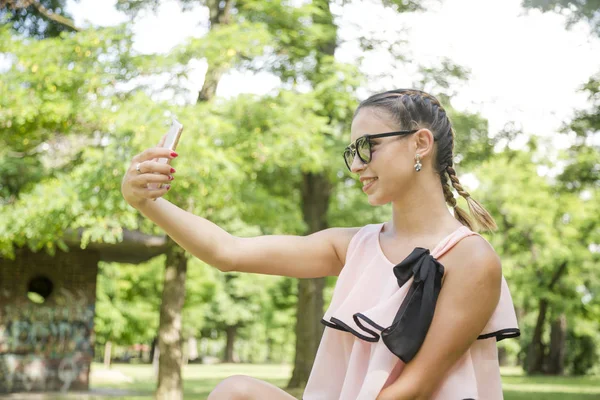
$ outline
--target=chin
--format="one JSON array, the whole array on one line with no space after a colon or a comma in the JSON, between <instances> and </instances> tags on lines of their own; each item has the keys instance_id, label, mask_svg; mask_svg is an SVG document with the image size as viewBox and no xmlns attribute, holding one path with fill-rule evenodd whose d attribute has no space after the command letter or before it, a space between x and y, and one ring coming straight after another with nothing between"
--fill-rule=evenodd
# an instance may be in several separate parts
<instances>
[{"instance_id":1,"label":"chin","mask_svg":"<svg viewBox=\"0 0 600 400\"><path fill-rule=\"evenodd\" d=\"M389 200L387 201L384 199L377 196L368 196L368 201L370 205L375 206L381 206L389 203L390 202Z\"/></svg>"}]
</instances>

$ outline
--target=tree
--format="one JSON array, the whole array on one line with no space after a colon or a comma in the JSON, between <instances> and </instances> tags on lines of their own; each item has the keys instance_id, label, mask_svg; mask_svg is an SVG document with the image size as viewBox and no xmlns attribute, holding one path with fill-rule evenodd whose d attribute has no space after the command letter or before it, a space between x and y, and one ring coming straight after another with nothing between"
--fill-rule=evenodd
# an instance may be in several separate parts
<instances>
[{"instance_id":1,"label":"tree","mask_svg":"<svg viewBox=\"0 0 600 400\"><path fill-rule=\"evenodd\" d=\"M223 356L223 361L228 363L237 362L238 358L234 354L234 346L240 331L247 326L259 323L259 319L263 316L263 310L267 304L265 288L269 286L270 277L258 276L251 276L247 274L228 273L222 275L220 280L222 285L211 303L206 317L208 326L220 332L224 332L226 337L226 344Z\"/></svg>"},{"instance_id":2,"label":"tree","mask_svg":"<svg viewBox=\"0 0 600 400\"><path fill-rule=\"evenodd\" d=\"M153 101L139 89L128 94L99 90L84 103L74 105L74 111L91 113L99 139L96 146L82 149L81 158L87 161L67 171L57 171L53 180L45 178L21 191L23 198L14 199L9 212L2 217L12 224L0 241L6 247L27 244L38 248L62 246L61 237L66 228L84 230L82 246L99 241L118 243L125 228L156 234L161 232L122 203L116 181L121 171L113 167L157 141L160 134L148 127L162 125L164 109L176 110L178 116L187 122L185 131L198 133L180 153L182 160L187 156L203 161L178 172L179 183L167 197L191 212L208 218L234 234L242 234L250 227L260 227L260 234L281 233L304 234L330 226L328 211L338 200L333 193L348 187L342 164L337 155L348 139L346 134L356 101L354 93L363 80L356 67L339 63L333 57L337 42L335 22L327 2L292 6L279 2L267 3L268 14L252 8L257 2L240 3L235 24L213 29L203 38L191 41L164 57L138 57L127 48L114 52L132 64L134 72L109 69L106 79L129 79L139 70L150 73L177 67L176 77L185 76L185 65L191 58L206 57L208 62L233 68L259 69L264 57L273 57L265 69L276 72L291 89L267 96L240 96L231 102L218 99L177 108ZM166 379L160 380L158 393L181 394L180 378L182 329L178 314L183 306L184 291L176 289L187 273L187 262L181 254L172 253L164 272L174 278L172 290L163 290L163 303L168 310L162 312L165 327L176 330L169 347L163 349ZM310 338L297 337L300 353L291 386L302 385L308 377L322 328L319 321L323 311L322 289L325 279L298 283L314 290L300 290L300 303L309 307L301 323L306 323ZM57 194L54 184L71 197L46 199L45 193ZM25 133L37 136L43 133L43 126L33 124ZM301 94L293 88L296 83L308 83L312 90ZM28 235L21 235L33 222L43 228ZM79 121L67 121L60 130L77 129ZM7 109L17 109L15 99L7 102ZM368 224L371 213L356 222ZM485 129L478 129L477 134L487 140ZM401 10L412 10L416 6L412 3ZM34 196L44 199L42 208ZM339 218L346 226L351 220ZM214 176L219 176L219 185L215 185ZM72 36L76 38L88 33L82 32ZM171 242L167 248L173 250L176 246ZM113 171L107 180L106 171Z\"/></svg>"},{"instance_id":3,"label":"tree","mask_svg":"<svg viewBox=\"0 0 600 400\"><path fill-rule=\"evenodd\" d=\"M597 240L597 222L593 219L598 207L593 199L599 195L597 191L588 199L562 192L559 185L538 173L539 164L532 162L532 153L535 154L535 139L531 140L529 149L522 151L506 151L498 154L479 167L476 174L481 183L477 194L497 220L502 235L493 236L490 241L498 251L503 261L504 273L515 289L511 291L518 310L524 336L524 358L525 368L529 374L563 371L561 349L565 344L567 320L562 315L589 316L588 305L583 294L593 290L597 283L593 271L593 266L598 260L598 255L589 250L590 244ZM553 348L546 342L546 328L552 324L552 339Z\"/></svg>"},{"instance_id":4,"label":"tree","mask_svg":"<svg viewBox=\"0 0 600 400\"><path fill-rule=\"evenodd\" d=\"M0 166L2 173L0 193L5 204L13 201L26 186L59 171L66 171L82 162L80 148L86 141L93 141L94 132L98 132L103 123L98 109L92 106L98 98L106 101L106 107L112 106L119 99L119 95L106 89L117 83L144 73L130 56L130 35L121 27L99 30L90 30L78 35L66 35L50 39L29 41L11 34L10 25L6 25L0 29L0 51L6 55L9 66L0 76L2 83L0 87L0 127L4 132L0 139L2 159ZM66 150L74 153L64 155L59 151L70 138L80 142Z\"/></svg>"},{"instance_id":5,"label":"tree","mask_svg":"<svg viewBox=\"0 0 600 400\"><path fill-rule=\"evenodd\" d=\"M596 0L523 0L523 6L526 8L533 8L541 10L543 12L553 11L567 15L567 26L569 27L573 24L579 21L584 21L590 24L590 27L600 36L600 3Z\"/></svg>"},{"instance_id":6,"label":"tree","mask_svg":"<svg viewBox=\"0 0 600 400\"><path fill-rule=\"evenodd\" d=\"M565 166L557 177L556 187L561 196L568 198L575 196L581 199L596 199L600 182L600 170L597 166L597 161L600 154L600 147L592 140L600 130L600 74L595 74L582 86L582 90L588 93L590 106L586 109L576 111L573 119L565 123L562 130L562 134L575 133L575 138L560 159ZM592 315L597 315L598 293L596 280L589 278L577 290L586 294L585 307L580 314L559 314L552 323L551 338L549 353L550 365L543 366L544 355L539 349L543 347L540 338L543 320L542 315L544 310L540 310L540 318L536 327L536 335L531 353L537 352L536 362L528 366L529 372L561 373L565 369L560 364L568 361L570 357L562 355L576 352L584 355L575 361L571 358L573 366L569 369L575 373L584 373L600 358L597 343L600 339L595 333L581 334L587 329L581 329L576 326L567 330L564 325L573 325L575 321L580 326L588 326ZM595 0L574 1L566 0L524 0L523 7L539 9L543 12L555 11L567 15L567 28L579 21L587 22L595 34L600 36L600 4ZM598 251L593 249L599 243L597 221L592 217L582 221L578 242L589 247L581 249L584 254L591 252L590 258L597 257ZM567 334L571 337L569 343L573 348L565 351ZM582 353L580 346L586 348Z\"/></svg>"},{"instance_id":7,"label":"tree","mask_svg":"<svg viewBox=\"0 0 600 400\"><path fill-rule=\"evenodd\" d=\"M353 93L360 83L360 75L355 68L337 63L334 58L338 43L336 22L328 1L320 1L293 6L283 2L255 2L249 1L223 2L217 7L211 2L180 1L182 5L204 4L209 8L211 17L209 34L181 47L179 60L183 63L192 58L205 57L209 66L204 86L199 95L199 99L206 99L205 90L208 82L214 88L223 71L234 67L267 70L277 75L285 83L291 84L304 83L311 86L316 95L316 103L320 107L315 113L329 121L319 134L326 135L331 143L341 147L344 139L340 135L349 128L349 120L356 103ZM289 387L299 387L305 384L310 372L323 327L319 321L323 311L323 279L299 280L298 315L305 316L297 321L297 360ZM308 234L328 227L327 212L331 199L331 194L338 172L325 165L312 167L307 171L302 171L302 179L292 189L299 192L305 229L302 233ZM156 9L161 2L157 0L137 2L121 1L119 6L133 13L143 7ZM415 11L422 8L419 2L384 1L383 4L399 12ZM256 38L254 46L239 46L233 38L239 42L241 31L246 31L245 42L249 32L258 32L248 37ZM367 39L365 47L374 45L374 41ZM285 168L295 168L293 163ZM230 15L235 9L235 18ZM291 191L290 196L299 196Z\"/></svg>"},{"instance_id":8,"label":"tree","mask_svg":"<svg viewBox=\"0 0 600 400\"><path fill-rule=\"evenodd\" d=\"M0 20L8 19L15 30L21 34L39 39L53 37L57 37L63 32L72 32L81 30L73 23L71 16L66 12L66 2L63 0L0 0Z\"/></svg>"},{"instance_id":9,"label":"tree","mask_svg":"<svg viewBox=\"0 0 600 400\"><path fill-rule=\"evenodd\" d=\"M161 283L157 276L160 271L160 264L161 258L151 260L147 265L125 265L113 263L100 263L97 283L96 312L94 324L95 339L97 344L105 345L105 351L109 351L112 343L122 345L131 345L139 343L150 343L155 335L158 327L158 299L155 295L162 287ZM105 360L110 363L110 354L105 354Z\"/></svg>"},{"instance_id":10,"label":"tree","mask_svg":"<svg viewBox=\"0 0 600 400\"><path fill-rule=\"evenodd\" d=\"M178 256L180 250L174 242L170 241L171 245L168 250L167 260L171 260L175 265L167 264L165 271L165 285L162 292L161 313L158 343L160 351L159 364L159 377L157 391L157 399L183 398L181 374L181 369L183 361L182 352L182 324L180 320L185 300L185 290L180 289L185 286L187 267L186 257ZM235 43L231 38L242 38L237 29L228 29L232 19L231 14L233 0L218 1L208 0L203 3L209 8L210 30L208 37L200 41L201 53L205 54L209 60L208 67L203 86L198 95L197 103L209 102L215 95L218 83L224 72L229 68L227 60L236 54L235 46L229 47L224 60L222 51L225 41L216 41L214 36L224 38L230 43ZM158 0L140 1L118 0L117 7L135 17L140 10L150 8L156 10L160 4ZM197 3L193 1L180 1L185 7ZM177 58L185 60L188 56L185 51ZM236 48L244 49L239 43ZM249 46L245 48L251 49L256 46ZM177 278L170 284L173 277ZM255 35L250 34L250 40Z\"/></svg>"}]
</instances>

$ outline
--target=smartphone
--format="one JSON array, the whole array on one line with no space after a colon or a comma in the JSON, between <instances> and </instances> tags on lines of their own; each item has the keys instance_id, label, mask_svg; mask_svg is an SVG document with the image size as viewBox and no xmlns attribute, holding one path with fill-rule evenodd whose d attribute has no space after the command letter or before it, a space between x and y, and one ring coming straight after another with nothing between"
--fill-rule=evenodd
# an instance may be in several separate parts
<instances>
[{"instance_id":1,"label":"smartphone","mask_svg":"<svg viewBox=\"0 0 600 400\"><path fill-rule=\"evenodd\" d=\"M167 148L174 151L178 144L181 134L183 130L183 126L176 118L172 118L172 122L162 147ZM148 188L154 189L161 188L163 184L149 183ZM167 158L158 158L158 163L164 163L169 164L171 159Z\"/></svg>"},{"instance_id":2,"label":"smartphone","mask_svg":"<svg viewBox=\"0 0 600 400\"><path fill-rule=\"evenodd\" d=\"M174 117L172 120L171 126L168 132L167 131L167 136L164 143L162 147L164 147L174 151L177 146L183 129L183 125ZM169 163L171 159L165 158L159 158L157 162L164 163Z\"/></svg>"}]
</instances>

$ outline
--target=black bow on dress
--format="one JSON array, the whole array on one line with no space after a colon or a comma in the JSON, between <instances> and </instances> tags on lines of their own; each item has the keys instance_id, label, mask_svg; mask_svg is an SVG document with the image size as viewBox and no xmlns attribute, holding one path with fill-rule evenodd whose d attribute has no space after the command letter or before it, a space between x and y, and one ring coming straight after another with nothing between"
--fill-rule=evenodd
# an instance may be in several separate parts
<instances>
[{"instance_id":1,"label":"black bow on dress","mask_svg":"<svg viewBox=\"0 0 600 400\"><path fill-rule=\"evenodd\" d=\"M391 325L382 331L381 336L383 341L390 351L399 357L403 362L407 363L412 360L423 343L433 317L438 296L441 289L441 283L445 268L430 254L428 249L416 247L408 257L392 269L401 288L413 275L414 280L393 321Z\"/></svg>"}]
</instances>

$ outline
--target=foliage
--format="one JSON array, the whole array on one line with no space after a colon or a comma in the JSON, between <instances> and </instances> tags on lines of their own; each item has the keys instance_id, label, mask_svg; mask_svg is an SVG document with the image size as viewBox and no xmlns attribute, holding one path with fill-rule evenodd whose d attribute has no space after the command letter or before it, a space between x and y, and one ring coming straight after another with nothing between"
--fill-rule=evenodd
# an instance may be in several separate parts
<instances>
[{"instance_id":1,"label":"foliage","mask_svg":"<svg viewBox=\"0 0 600 400\"><path fill-rule=\"evenodd\" d=\"M578 22L583 21L587 22L594 31L600 36L600 2L597 0L523 0L523 6L527 8L533 8L541 10L543 12L552 11L559 12L567 16L567 26L569 27Z\"/></svg>"},{"instance_id":2,"label":"foliage","mask_svg":"<svg viewBox=\"0 0 600 400\"><path fill-rule=\"evenodd\" d=\"M595 267L600 259L600 253L593 251L593 244L598 242L598 189L591 193L589 198L582 197L577 193L562 192L560 186L538 173L539 165L531 161L532 155L524 150L497 155L478 168L477 175L485 178L475 194L496 218L502 235L494 235L489 239L502 258L504 274L511 285L512 297L521 316L520 320L524 350L529 346L539 310L539 302L543 299L548 301L550 311L547 322L564 312L569 316L569 326L579 327L588 320L597 331L599 318L598 297L598 280ZM562 264L566 264L565 273L559 274Z\"/></svg>"},{"instance_id":3,"label":"foliage","mask_svg":"<svg viewBox=\"0 0 600 400\"><path fill-rule=\"evenodd\" d=\"M132 51L131 32L124 26L88 29L36 41L15 33L7 26L0 28L0 56L7 66L0 73L0 256L10 258L16 245L50 253L67 248L62 238L67 229L83 229L82 248L93 242L115 243L122 241L124 228L151 234L164 233L126 204L120 193L120 180L132 157L159 141L172 114L186 125L173 166L178 170L167 199L187 211L207 218L234 235L303 234L307 231L300 205L303 172L325 173L334 187L327 216L329 226L361 226L391 218L391 206L372 207L367 203L356 179L347 173L340 152L349 140L351 118L358 101L355 92L367 82L357 66L339 63L324 50L338 40L335 23L325 15L322 1L292 5L284 1L256 2L240 0L234 22L180 45L167 55L141 56ZM480 186L471 192L496 218L502 232L488 237L501 258L519 315L525 346L536 319L540 298L550 303L550 318L567 312L570 338L567 361L571 373L585 373L597 363L598 321L600 317L600 281L594 273L600 240L598 148L591 139L600 130L598 77L592 77L585 87L590 97L590 109L581 111L564 132L576 134L578 142L557 160L566 167L556 177L541 174L554 163L537 153L537 137L531 140L526 150L497 149L503 138L490 138L484 117L454 109L451 100L458 84L469 72L443 59L441 65L423 67L415 85L439 94L456 130L455 161L462 171L475 174ZM184 311L184 335L220 340L226 327L238 326L240 354L247 360L292 361L297 290L294 279L220 272L190 257ZM98 342L113 341L120 344L151 341L156 333L164 256L140 265L101 263L98 281L96 332ZM263 96L245 95L198 104L161 100L167 92L181 97L191 62L199 58L222 68L274 72L283 82L278 90ZM131 13L160 5L158 0L118 2ZM384 1L386 5L398 11L419 9L422 2ZM549 285L558 267L566 261L567 271L553 288ZM335 278L328 278L326 297L330 297ZM168 75L166 85L155 85L155 78ZM183 0L186 6L203 3Z\"/></svg>"},{"instance_id":4,"label":"foliage","mask_svg":"<svg viewBox=\"0 0 600 400\"><path fill-rule=\"evenodd\" d=\"M0 55L6 64L0 74L0 143L1 149L0 170L4 172L0 181L0 201L11 204L23 189L27 191L32 185L46 177L50 178L62 173L68 173L83 161L85 146L98 146L102 135L114 123L111 110L127 98L128 92L121 90L120 85L156 68L148 65L146 57L136 56L131 49L131 33L123 26L89 30L76 34L63 33L60 37L42 40L32 40L12 34L9 25L0 28Z\"/></svg>"},{"instance_id":5,"label":"foliage","mask_svg":"<svg viewBox=\"0 0 600 400\"><path fill-rule=\"evenodd\" d=\"M40 39L60 36L64 31L66 33L74 31L70 16L66 9L67 4L65 0L38 0L30 1L8 0L2 0L0 3L0 21L8 21L12 26L15 31L22 35Z\"/></svg>"}]
</instances>

